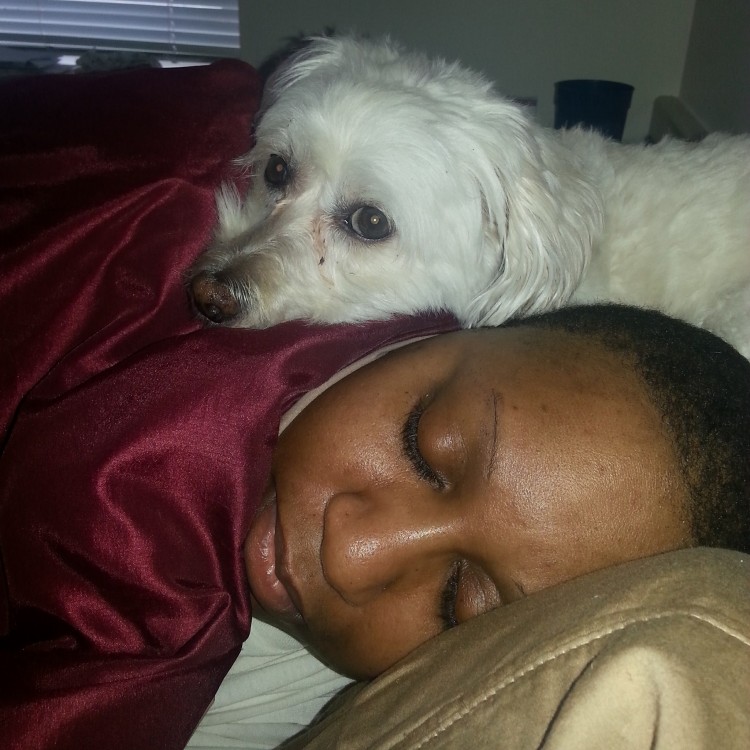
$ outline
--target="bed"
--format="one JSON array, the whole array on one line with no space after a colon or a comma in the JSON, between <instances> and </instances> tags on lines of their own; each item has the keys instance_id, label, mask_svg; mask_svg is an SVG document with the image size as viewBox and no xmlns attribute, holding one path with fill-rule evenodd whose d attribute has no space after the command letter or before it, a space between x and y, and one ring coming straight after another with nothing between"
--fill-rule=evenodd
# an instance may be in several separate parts
<instances>
[{"instance_id":1,"label":"bed","mask_svg":"<svg viewBox=\"0 0 750 750\"><path fill-rule=\"evenodd\" d=\"M0 560L0 736L3 748L147 750L183 747L250 630L251 618L239 548L264 482L280 416L297 398L341 367L386 343L454 327L454 321L441 315L321 329L294 323L257 333L204 327L190 314L182 273L211 237L214 191L222 180L245 181L231 161L248 148L260 94L260 76L244 63L226 61L205 67L11 79L0 82ZM429 643L373 683L352 686L313 728L290 743L293 748L531 748L750 747L746 697L750 684L750 559L727 551L687 550L593 574L477 619Z\"/></svg>"}]
</instances>

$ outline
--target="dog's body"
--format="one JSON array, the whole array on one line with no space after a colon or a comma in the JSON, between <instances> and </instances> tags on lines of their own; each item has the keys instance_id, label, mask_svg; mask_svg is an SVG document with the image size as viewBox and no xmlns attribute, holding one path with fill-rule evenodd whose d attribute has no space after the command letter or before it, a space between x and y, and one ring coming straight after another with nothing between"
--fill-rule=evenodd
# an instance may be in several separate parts
<instances>
[{"instance_id":1,"label":"dog's body","mask_svg":"<svg viewBox=\"0 0 750 750\"><path fill-rule=\"evenodd\" d=\"M426 310L450 309L465 326L496 324L512 316L558 307L570 301L614 300L658 308L722 334L750 357L750 136L711 136L699 144L668 141L652 146L623 146L584 130L555 131L537 126L516 103L498 96L483 78L457 65L406 54L386 41L376 43L341 38L316 40L277 73L267 87L256 132L256 145L244 161L254 179L245 201L228 189L219 198L219 224L214 242L191 270L191 287L196 306L210 321L238 326L262 327L295 317L324 322L355 321Z\"/></svg>"},{"instance_id":2,"label":"dog's body","mask_svg":"<svg viewBox=\"0 0 750 750\"><path fill-rule=\"evenodd\" d=\"M587 270L572 301L614 300L659 309L720 334L750 357L750 138L712 135L699 144L665 140L650 147L626 146L600 140L594 133L562 132L560 138L584 158L586 174L594 178L604 206L603 230L592 246Z\"/></svg>"}]
</instances>

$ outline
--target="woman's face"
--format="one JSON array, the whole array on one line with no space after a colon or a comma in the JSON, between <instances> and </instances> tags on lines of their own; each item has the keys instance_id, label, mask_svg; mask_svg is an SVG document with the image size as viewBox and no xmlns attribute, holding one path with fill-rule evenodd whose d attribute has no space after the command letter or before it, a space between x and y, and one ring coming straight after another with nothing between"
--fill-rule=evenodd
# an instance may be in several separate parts
<instances>
[{"instance_id":1,"label":"woman's face","mask_svg":"<svg viewBox=\"0 0 750 750\"><path fill-rule=\"evenodd\" d=\"M423 642L451 626L555 584L612 564L684 546L690 538L682 513L685 496L672 446L637 377L611 354L568 334L527 328L459 332L428 339L392 352L339 381L305 408L281 435L274 459L272 485L247 537L245 556L253 599L271 621L293 633L334 667L357 678L377 675Z\"/></svg>"}]
</instances>

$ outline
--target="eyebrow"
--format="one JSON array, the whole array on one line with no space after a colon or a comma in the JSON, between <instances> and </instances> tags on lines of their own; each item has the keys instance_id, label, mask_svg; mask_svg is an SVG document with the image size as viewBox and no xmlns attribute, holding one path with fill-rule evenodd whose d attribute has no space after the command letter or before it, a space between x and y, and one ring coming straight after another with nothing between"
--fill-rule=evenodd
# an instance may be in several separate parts
<instances>
[{"instance_id":1,"label":"eyebrow","mask_svg":"<svg viewBox=\"0 0 750 750\"><path fill-rule=\"evenodd\" d=\"M491 442L488 453L488 459L485 466L485 480L489 480L495 470L497 458L498 424L498 403L502 401L502 396L492 389L492 411L493 415L492 422L492 427Z\"/></svg>"}]
</instances>

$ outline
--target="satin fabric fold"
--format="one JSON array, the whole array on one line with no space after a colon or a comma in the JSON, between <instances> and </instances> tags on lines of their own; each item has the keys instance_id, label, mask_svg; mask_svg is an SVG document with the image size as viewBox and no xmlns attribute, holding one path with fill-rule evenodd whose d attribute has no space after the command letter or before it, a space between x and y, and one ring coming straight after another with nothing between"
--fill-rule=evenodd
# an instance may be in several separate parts
<instances>
[{"instance_id":1,"label":"satin fabric fold","mask_svg":"<svg viewBox=\"0 0 750 750\"><path fill-rule=\"evenodd\" d=\"M252 121L262 89L256 71L241 62L225 61L210 66L169 70L140 70L107 74L25 77L0 82L0 390L0 424L6 424L20 398L52 367L77 346L106 339L110 351L101 354L97 367L168 335L199 329L198 323L190 317L182 284L184 270L209 240L215 220L214 192L222 180L238 179L231 160L250 149Z\"/></svg>"}]
</instances>

